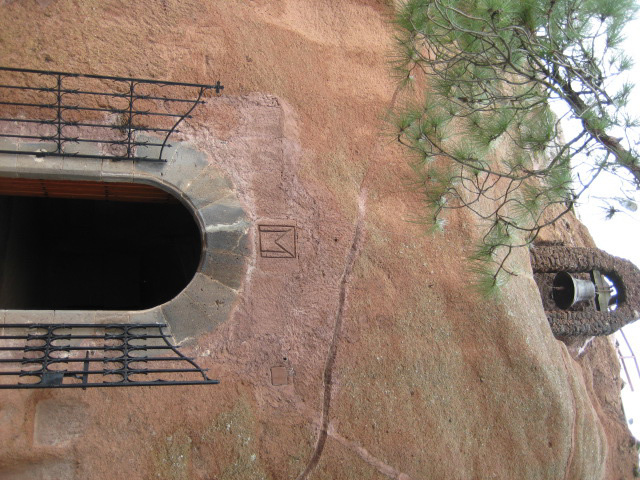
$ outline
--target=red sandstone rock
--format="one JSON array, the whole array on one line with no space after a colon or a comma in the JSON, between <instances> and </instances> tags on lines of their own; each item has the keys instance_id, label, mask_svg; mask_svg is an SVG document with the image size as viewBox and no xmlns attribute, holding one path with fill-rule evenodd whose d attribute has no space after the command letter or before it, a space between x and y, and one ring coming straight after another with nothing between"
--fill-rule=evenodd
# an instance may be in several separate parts
<instances>
[{"instance_id":1,"label":"red sandstone rock","mask_svg":"<svg viewBox=\"0 0 640 480\"><path fill-rule=\"evenodd\" d=\"M469 292L465 258L473 228L466 216L452 217L452 228L442 237L425 236L421 227L409 221L421 208L407 181L409 172L403 156L383 134L382 118L395 99L387 67L391 34L388 3L369 0L341 2L209 2L188 0L84 2L63 0L51 2L2 2L0 9L0 57L4 65L201 82L223 80L226 95L203 108L187 127L183 140L192 142L231 178L253 222L283 222L297 227L297 255L293 260L260 258L256 229L252 229L251 262L231 318L186 350L223 383L214 387L192 387L0 392L0 470L5 478L47 478L43 472L57 471L59 479L287 479L566 478L612 478L610 428L605 428L577 363L550 332L525 251L516 260L522 274L511 282L498 301L484 300ZM62 443L34 444L35 413L48 401L87 406L81 433ZM272 366L285 366L290 373L288 385L272 385ZM243 139L231 149L225 141Z\"/></svg>"}]
</instances>

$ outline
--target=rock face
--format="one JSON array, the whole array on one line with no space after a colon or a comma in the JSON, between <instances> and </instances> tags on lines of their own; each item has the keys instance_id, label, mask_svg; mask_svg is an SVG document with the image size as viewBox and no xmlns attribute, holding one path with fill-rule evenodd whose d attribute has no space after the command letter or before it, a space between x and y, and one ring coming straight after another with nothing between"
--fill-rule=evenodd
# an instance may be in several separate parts
<instances>
[{"instance_id":1,"label":"rock face","mask_svg":"<svg viewBox=\"0 0 640 480\"><path fill-rule=\"evenodd\" d=\"M426 236L419 224L409 221L420 213L419 199L412 190L406 160L383 133L383 117L397 99L387 66L392 30L387 20L393 11L387 3L367 0L331 3L322 1L187 1L88 2L56 0L0 3L0 55L5 65L209 83L221 78L226 96L212 99L190 120L179 140L195 146L233 185L249 224L246 274L235 283L239 292L227 319L195 339L184 350L222 382L219 386L78 390L0 391L0 477L75 479L333 479L606 478L609 445L578 365L549 329L526 251L515 260L522 274L510 282L499 300L481 299L470 291L465 261L474 227L463 214L452 218L451 229L441 237ZM72 423L64 420L75 408L81 414Z\"/></svg>"}]
</instances>

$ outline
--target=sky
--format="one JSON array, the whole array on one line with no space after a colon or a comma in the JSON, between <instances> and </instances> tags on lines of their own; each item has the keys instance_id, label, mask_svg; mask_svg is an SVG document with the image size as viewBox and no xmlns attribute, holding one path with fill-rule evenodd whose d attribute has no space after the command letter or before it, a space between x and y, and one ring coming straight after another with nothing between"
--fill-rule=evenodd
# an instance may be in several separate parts
<instances>
[{"instance_id":1,"label":"sky","mask_svg":"<svg viewBox=\"0 0 640 480\"><path fill-rule=\"evenodd\" d=\"M578 207L578 214L580 219L588 228L598 247L614 255L625 258L640 266L640 212L633 214L622 213L615 216L610 220L605 220L603 210L595 201L588 201ZM629 386L625 373L621 370L621 378L627 383L622 391L622 397L625 410L630 429L636 438L640 440L640 377L632 360L626 360L627 368L634 391ZM640 321L624 326L623 330L639 363L640 363ZM601 184L597 186L599 191L595 191L591 194L599 197L598 193L607 194L607 183L611 191L618 192L614 181ZM615 336L619 343L621 352L625 355L629 355L630 353L621 335L617 332Z\"/></svg>"},{"instance_id":2,"label":"sky","mask_svg":"<svg viewBox=\"0 0 640 480\"><path fill-rule=\"evenodd\" d=\"M588 228L598 247L614 255L628 259L640 267L640 250L639 246L640 232L640 216L637 211L634 215L619 214L610 220L605 220L602 209L594 202L588 202L578 207L578 214L580 219ZM626 360L627 368L634 391L632 392L624 371L621 371L621 378L627 383L621 392L626 415L630 429L636 438L640 440L640 377L632 360ZM640 365L640 321L622 327ZM615 336L618 341L623 355L629 355L630 353L621 335L617 332ZM601 194L606 192L606 185L602 185L601 189L605 190ZM615 182L611 182L613 187L615 192ZM597 196L598 192L593 192Z\"/></svg>"},{"instance_id":3,"label":"sky","mask_svg":"<svg viewBox=\"0 0 640 480\"><path fill-rule=\"evenodd\" d=\"M580 220L586 225L599 248L615 256L626 258L640 267L640 211L619 213L609 220L605 220L605 212L599 198L619 195L620 184L618 179L609 176L594 184L588 196L582 199L577 208ZM640 440L640 377L632 360L627 360L627 368L634 391L629 386L625 373L621 369L621 378L627 383L621 393L626 416L631 431L636 438ZM628 76L636 85L630 99L630 112L640 118L640 48L640 19L636 18L625 30L626 36L624 47L626 53L634 57L635 64ZM624 326L623 330L640 365L640 321ZM631 354L619 333L615 333L623 355ZM640 206L640 194L635 194L635 201Z\"/></svg>"}]
</instances>

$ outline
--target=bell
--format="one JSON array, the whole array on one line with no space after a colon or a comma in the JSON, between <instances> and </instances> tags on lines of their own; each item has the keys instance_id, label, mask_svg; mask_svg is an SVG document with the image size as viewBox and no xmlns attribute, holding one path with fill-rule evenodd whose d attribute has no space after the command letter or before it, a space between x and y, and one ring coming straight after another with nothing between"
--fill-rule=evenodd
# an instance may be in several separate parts
<instances>
[{"instance_id":1,"label":"bell","mask_svg":"<svg viewBox=\"0 0 640 480\"><path fill-rule=\"evenodd\" d=\"M554 277L553 284L553 292L552 296L558 308L565 310L571 307L577 303L584 300L589 300L595 297L596 289L595 284L587 280L576 279L566 272L560 272Z\"/></svg>"}]
</instances>

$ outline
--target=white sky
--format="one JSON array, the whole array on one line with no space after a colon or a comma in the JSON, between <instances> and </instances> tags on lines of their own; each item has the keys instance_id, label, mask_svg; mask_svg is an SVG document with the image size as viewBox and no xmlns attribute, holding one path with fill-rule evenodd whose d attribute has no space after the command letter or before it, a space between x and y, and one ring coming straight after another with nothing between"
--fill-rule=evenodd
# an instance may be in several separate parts
<instances>
[{"instance_id":1,"label":"white sky","mask_svg":"<svg viewBox=\"0 0 640 480\"><path fill-rule=\"evenodd\" d=\"M608 197L620 195L620 187L617 179L610 177L603 179L594 185L589 197L582 198L578 210L579 217L589 230L598 247L611 254L631 260L635 265L640 266L640 210L634 213L619 213L610 220L605 220L605 212L595 197ZM635 64L629 78L636 85L630 100L631 114L640 117L640 42L640 20L636 19L626 29L625 51L635 59ZM640 377L632 360L627 360L627 366L634 392L626 384L622 392L622 398L630 430L636 438L640 440ZM623 328L639 363L640 363L640 320ZM626 344L619 334L615 334L623 354L629 354ZM622 370L621 377L627 383L626 375ZM640 195L636 195L635 201L640 205Z\"/></svg>"},{"instance_id":2,"label":"white sky","mask_svg":"<svg viewBox=\"0 0 640 480\"><path fill-rule=\"evenodd\" d=\"M640 250L639 246L640 232L640 216L636 213L633 217L625 214L619 214L610 220L604 220L603 211L593 202L589 202L578 208L580 218L590 231L598 247L614 255L629 259L640 267ZM629 427L636 438L640 440L640 380L634 362L630 359L626 361L631 383L636 391L632 392L627 384L621 392L627 420L631 422ZM640 364L640 320L622 328ZM621 351L625 356L630 354L624 341L619 334L615 334L620 346ZM627 383L626 375L621 371L621 378Z\"/></svg>"}]
</instances>

